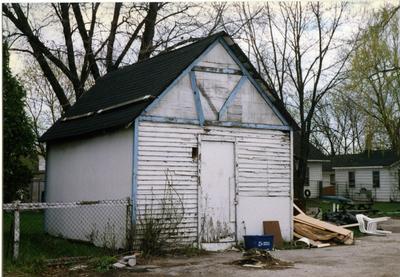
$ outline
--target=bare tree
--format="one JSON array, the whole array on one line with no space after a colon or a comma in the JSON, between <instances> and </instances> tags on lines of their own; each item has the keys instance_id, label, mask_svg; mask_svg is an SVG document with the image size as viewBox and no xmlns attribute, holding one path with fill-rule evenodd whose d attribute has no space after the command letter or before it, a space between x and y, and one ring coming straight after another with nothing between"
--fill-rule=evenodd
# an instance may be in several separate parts
<instances>
[{"instance_id":1,"label":"bare tree","mask_svg":"<svg viewBox=\"0 0 400 277\"><path fill-rule=\"evenodd\" d=\"M79 99L89 86L107 72L113 71L122 65L146 59L152 55L166 49L170 50L195 39L191 36L201 37L217 29L221 22L222 13L216 9L207 9L217 17L206 18L193 16L205 8L197 4L181 3L152 3L94 3L20 4L2 4L4 20L12 23L14 30L8 30L8 39L14 39L12 50L17 51L31 55L38 64L61 105L63 111L68 110L72 103L59 80L60 75L54 71L60 72L72 86L75 95L74 99Z\"/></svg>"},{"instance_id":2,"label":"bare tree","mask_svg":"<svg viewBox=\"0 0 400 277\"><path fill-rule=\"evenodd\" d=\"M265 76L267 88L285 103L292 112L299 123L300 130L299 135L301 139L299 163L295 176L295 194L297 198L303 199L303 190L309 151L309 143L313 125L313 119L318 105L324 97L343 81L346 67L351 52L351 48L348 41L339 37L338 31L344 20L346 4L340 3L325 6L321 3L282 2L280 3L266 3L263 10L263 17L246 25L245 32L245 37L250 46L249 52L255 61L261 73ZM244 3L240 13L244 19L249 18L250 10Z\"/></svg>"},{"instance_id":3,"label":"bare tree","mask_svg":"<svg viewBox=\"0 0 400 277\"><path fill-rule=\"evenodd\" d=\"M318 148L323 150L327 154L331 156L342 154L360 153L365 147L365 125L366 121L365 116L351 105L349 105L348 95L343 95L341 89L334 94L327 97L320 102L316 110L313 120L313 127L311 135L311 140Z\"/></svg>"}]
</instances>

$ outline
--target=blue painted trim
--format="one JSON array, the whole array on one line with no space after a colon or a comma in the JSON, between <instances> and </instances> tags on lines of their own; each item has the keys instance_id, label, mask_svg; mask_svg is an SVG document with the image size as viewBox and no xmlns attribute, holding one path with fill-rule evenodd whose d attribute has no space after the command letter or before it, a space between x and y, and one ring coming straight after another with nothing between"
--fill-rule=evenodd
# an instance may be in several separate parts
<instances>
[{"instance_id":1,"label":"blue painted trim","mask_svg":"<svg viewBox=\"0 0 400 277\"><path fill-rule=\"evenodd\" d=\"M229 127L250 128L257 129L279 130L281 131L290 131L292 128L290 126L284 125L263 124L253 123L246 123L227 121L206 121L206 125Z\"/></svg>"},{"instance_id":2,"label":"blue painted trim","mask_svg":"<svg viewBox=\"0 0 400 277\"><path fill-rule=\"evenodd\" d=\"M288 125L290 125L288 123L282 115L275 107L271 100L268 96L255 80L253 78L246 68L244 66L239 60L236 55L235 55L227 44L224 40L220 38L218 41L221 43L230 56L231 56L241 69L243 73L247 76L249 80L256 88L259 93L271 108L282 122L283 124Z\"/></svg>"},{"instance_id":3,"label":"blue painted trim","mask_svg":"<svg viewBox=\"0 0 400 277\"><path fill-rule=\"evenodd\" d=\"M139 122L139 118L136 118L133 125L133 135L132 166L132 186L131 191L132 213L132 224L135 225L137 217L136 218L137 206L137 182L138 160L138 148Z\"/></svg>"},{"instance_id":4,"label":"blue painted trim","mask_svg":"<svg viewBox=\"0 0 400 277\"><path fill-rule=\"evenodd\" d=\"M177 118L171 117L153 116L140 116L139 119L139 121L148 121L153 122L168 123L187 124L198 125L200 124L199 120L195 119L191 119Z\"/></svg>"},{"instance_id":5,"label":"blue painted trim","mask_svg":"<svg viewBox=\"0 0 400 277\"><path fill-rule=\"evenodd\" d=\"M228 107L235 98L237 94L247 78L246 76L242 76L238 83L230 94L226 100L218 113L218 119L221 120L221 116L225 113Z\"/></svg>"},{"instance_id":6,"label":"blue painted trim","mask_svg":"<svg viewBox=\"0 0 400 277\"><path fill-rule=\"evenodd\" d=\"M47 201L48 197L48 189L47 191L48 185L48 174L49 166L48 159L50 147L49 143L46 143L46 151L45 162L45 166L44 189L44 199L42 199L42 202L49 202ZM44 213L45 213L43 223L43 227L46 232L48 230L46 221L47 223L46 216L47 211L45 208Z\"/></svg>"},{"instance_id":7,"label":"blue painted trim","mask_svg":"<svg viewBox=\"0 0 400 277\"><path fill-rule=\"evenodd\" d=\"M190 72L197 63L207 54L214 48L214 46L218 44L219 42L220 41L216 40L197 58L173 81L153 102L142 111L140 115L144 115L159 103L160 100L183 78L186 74Z\"/></svg>"},{"instance_id":8,"label":"blue painted trim","mask_svg":"<svg viewBox=\"0 0 400 277\"><path fill-rule=\"evenodd\" d=\"M289 131L293 129L290 126L282 125L263 124L251 123L245 123L229 121L205 121L205 126L211 126L234 127L244 128L261 129L276 130L285 131ZM153 116L139 116L139 121L155 122L180 124L184 124L199 125L199 121L194 119L174 118L169 117Z\"/></svg>"},{"instance_id":9,"label":"blue painted trim","mask_svg":"<svg viewBox=\"0 0 400 277\"><path fill-rule=\"evenodd\" d=\"M191 85L194 95L194 97L196 108L197 113L200 126L203 126L204 124L204 116L201 101L200 96L200 92L197 86L196 81L196 77L194 72L192 71L188 74L190 74Z\"/></svg>"},{"instance_id":10,"label":"blue painted trim","mask_svg":"<svg viewBox=\"0 0 400 277\"><path fill-rule=\"evenodd\" d=\"M48 176L48 168L49 170L48 158L49 154L50 146L47 142L46 145L46 149L45 164L45 168L44 185L44 201L47 202L47 198ZM42 201L43 203L43 198Z\"/></svg>"}]
</instances>

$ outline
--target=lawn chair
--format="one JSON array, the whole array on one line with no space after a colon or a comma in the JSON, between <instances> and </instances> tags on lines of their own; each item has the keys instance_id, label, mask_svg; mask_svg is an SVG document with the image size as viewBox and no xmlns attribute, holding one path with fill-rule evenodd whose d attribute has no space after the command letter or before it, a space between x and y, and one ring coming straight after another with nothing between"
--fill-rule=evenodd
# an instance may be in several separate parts
<instances>
[{"instance_id":1,"label":"lawn chair","mask_svg":"<svg viewBox=\"0 0 400 277\"><path fill-rule=\"evenodd\" d=\"M383 236L391 233L390 231L386 231L380 230L377 229L377 224L381 222L387 221L390 217L370 218L362 214L357 214L356 217L359 224L359 228L362 233L364 233L372 235L378 235Z\"/></svg>"}]
</instances>

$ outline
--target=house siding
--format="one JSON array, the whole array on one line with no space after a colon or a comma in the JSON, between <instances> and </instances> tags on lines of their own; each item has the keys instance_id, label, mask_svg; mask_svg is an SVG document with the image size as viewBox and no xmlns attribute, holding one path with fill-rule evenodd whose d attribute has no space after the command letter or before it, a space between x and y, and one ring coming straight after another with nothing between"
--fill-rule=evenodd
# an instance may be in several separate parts
<instances>
[{"instance_id":1,"label":"house siding","mask_svg":"<svg viewBox=\"0 0 400 277\"><path fill-rule=\"evenodd\" d=\"M279 131L207 126L203 128L194 125L146 122L141 122L139 126L137 201L138 217L136 222L140 222L146 208L153 205L156 210L160 207L153 199L162 197L166 181L165 171L172 172L172 180L176 191L180 194L184 207L184 219L179 228L180 240L191 242L197 241L198 229L198 187L199 183L198 172L198 159L192 159L192 148L199 146L198 142L201 135L236 140L236 177L238 196L238 221L243 222L241 227L247 229L247 233L253 233L262 234L262 220L279 220L284 239L289 240L291 235L290 209L291 205L290 154L290 143L289 134ZM240 208L241 203L254 199L262 199L258 207L266 212L253 215L252 220L258 220L257 226L250 222L246 223L252 212L246 207ZM276 209L272 203L284 208ZM243 231L238 230L238 236L243 235Z\"/></svg>"},{"instance_id":2,"label":"house siding","mask_svg":"<svg viewBox=\"0 0 400 277\"><path fill-rule=\"evenodd\" d=\"M319 197L319 182L323 180L322 171L322 163L314 162L308 162L307 166L309 167L309 186L304 186L304 190L309 190L311 193L310 198L315 198Z\"/></svg>"},{"instance_id":3,"label":"house siding","mask_svg":"<svg viewBox=\"0 0 400 277\"><path fill-rule=\"evenodd\" d=\"M398 192L398 185L396 189L396 183L397 179L396 174L396 168L389 168L387 167L383 168L363 168L345 169L339 168L335 169L335 180L337 188L338 193L341 194L345 193L345 187L348 183L348 171L355 171L355 189L348 189L352 192L359 192L361 188L365 188L372 191L372 195L374 196L376 201L380 201L387 202L387 201L399 199ZM372 181L372 171L380 171L380 188L373 188Z\"/></svg>"}]
</instances>

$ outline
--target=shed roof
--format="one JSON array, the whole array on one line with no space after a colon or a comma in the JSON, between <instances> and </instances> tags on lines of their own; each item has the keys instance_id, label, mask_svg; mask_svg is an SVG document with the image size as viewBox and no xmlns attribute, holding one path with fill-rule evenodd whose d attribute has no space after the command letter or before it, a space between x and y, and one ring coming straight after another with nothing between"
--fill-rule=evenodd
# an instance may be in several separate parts
<instances>
[{"instance_id":1,"label":"shed roof","mask_svg":"<svg viewBox=\"0 0 400 277\"><path fill-rule=\"evenodd\" d=\"M399 161L400 161L400 155L398 155L396 151L392 150L377 150L373 151L365 151L361 153L357 154L338 155L332 158L332 167L355 167L376 166L389 166Z\"/></svg>"},{"instance_id":2,"label":"shed roof","mask_svg":"<svg viewBox=\"0 0 400 277\"><path fill-rule=\"evenodd\" d=\"M49 129L43 135L39 140L43 141L51 141L92 134L97 132L125 126L130 123L156 98L197 58L214 42L219 38L230 39L226 32L219 32L182 48L161 54L156 56L111 72L98 79L94 85L65 113L64 120L60 119ZM244 65L255 80L266 90L266 84L237 44L227 43L232 51ZM278 97L271 92L265 91L278 110L292 127L298 128L296 123L287 111ZM112 107L112 109L100 111Z\"/></svg>"}]
</instances>

